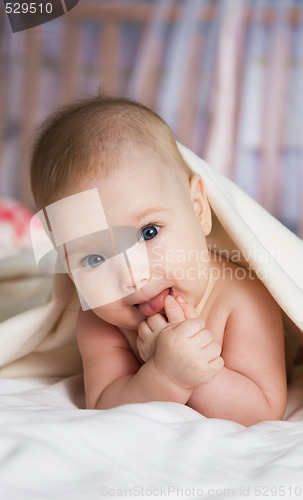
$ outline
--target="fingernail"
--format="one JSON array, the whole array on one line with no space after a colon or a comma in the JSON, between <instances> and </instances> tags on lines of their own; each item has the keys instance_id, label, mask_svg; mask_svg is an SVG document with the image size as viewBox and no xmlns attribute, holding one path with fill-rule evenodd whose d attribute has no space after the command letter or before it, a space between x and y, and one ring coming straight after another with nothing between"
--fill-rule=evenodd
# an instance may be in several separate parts
<instances>
[{"instance_id":1,"label":"fingernail","mask_svg":"<svg viewBox=\"0 0 303 500\"><path fill-rule=\"evenodd\" d=\"M185 304L185 300L180 296L178 296L176 300L180 303Z\"/></svg>"}]
</instances>

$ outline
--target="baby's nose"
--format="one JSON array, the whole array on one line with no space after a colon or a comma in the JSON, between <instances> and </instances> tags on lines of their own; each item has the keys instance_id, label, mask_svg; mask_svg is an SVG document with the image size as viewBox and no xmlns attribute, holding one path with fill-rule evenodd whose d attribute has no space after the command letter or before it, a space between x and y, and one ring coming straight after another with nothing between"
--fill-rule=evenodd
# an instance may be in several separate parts
<instances>
[{"instance_id":1,"label":"baby's nose","mask_svg":"<svg viewBox=\"0 0 303 500\"><path fill-rule=\"evenodd\" d=\"M132 267L127 267L121 274L121 282L120 280L122 290L127 293L131 293L138 289L142 287L148 282L149 278L149 269L147 269L143 266L137 267L136 268Z\"/></svg>"},{"instance_id":2,"label":"baby's nose","mask_svg":"<svg viewBox=\"0 0 303 500\"><path fill-rule=\"evenodd\" d=\"M135 286L132 284L126 284L122 285L122 287L123 291L129 293L129 294L134 292L136 290L144 286L148 281L147 279L143 279L138 282L137 281Z\"/></svg>"}]
</instances>

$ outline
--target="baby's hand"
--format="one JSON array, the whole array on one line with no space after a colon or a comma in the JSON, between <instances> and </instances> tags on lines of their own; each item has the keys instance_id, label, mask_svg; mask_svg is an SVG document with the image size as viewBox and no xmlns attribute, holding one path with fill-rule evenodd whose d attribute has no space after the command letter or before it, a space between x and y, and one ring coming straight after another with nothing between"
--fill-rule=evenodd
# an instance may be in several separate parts
<instances>
[{"instance_id":1,"label":"baby's hand","mask_svg":"<svg viewBox=\"0 0 303 500\"><path fill-rule=\"evenodd\" d=\"M147 319L141 322L138 327L137 347L141 358L146 362L154 355L156 351L157 339L159 334L168 324L164 316L158 313L151 316L147 317Z\"/></svg>"},{"instance_id":2,"label":"baby's hand","mask_svg":"<svg viewBox=\"0 0 303 500\"><path fill-rule=\"evenodd\" d=\"M164 374L176 384L185 388L191 388L211 381L220 372L224 365L224 361L220 356L221 352L221 348L219 344L214 341L211 332L205 328L205 322L197 316L196 309L189 305L180 304L170 295L165 298L165 311L170 323L158 335L155 357L155 364L160 373ZM181 314L180 309L183 313L185 306L192 316L191 318L179 321Z\"/></svg>"},{"instance_id":3,"label":"baby's hand","mask_svg":"<svg viewBox=\"0 0 303 500\"><path fill-rule=\"evenodd\" d=\"M155 354L156 350L158 336L161 331L172 323L176 324L187 319L197 317L196 309L187 302L182 303L182 308L174 298L175 305L171 305L166 312L167 315L167 321L162 314L158 313L149 317L140 323L138 328L137 347L141 357L146 363Z\"/></svg>"}]
</instances>

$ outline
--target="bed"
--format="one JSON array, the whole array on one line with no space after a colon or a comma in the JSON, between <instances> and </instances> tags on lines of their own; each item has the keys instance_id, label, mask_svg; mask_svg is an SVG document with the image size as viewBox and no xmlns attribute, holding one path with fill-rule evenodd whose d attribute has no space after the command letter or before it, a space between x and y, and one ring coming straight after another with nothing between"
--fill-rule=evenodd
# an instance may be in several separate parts
<instances>
[{"instance_id":1,"label":"bed","mask_svg":"<svg viewBox=\"0 0 303 500\"><path fill-rule=\"evenodd\" d=\"M37 378L5 379L1 381L0 408L1 447L0 480L1 498L13 500L39 499L44 500L62 499L67 500L113 498L163 498L244 498L270 497L299 498L303 496L302 468L303 440L303 375L298 376L290 383L287 409L283 421L263 422L248 428L230 421L206 418L186 406L168 402L158 402L124 405L108 410L84 410L83 381L81 374L67 378Z\"/></svg>"}]
</instances>

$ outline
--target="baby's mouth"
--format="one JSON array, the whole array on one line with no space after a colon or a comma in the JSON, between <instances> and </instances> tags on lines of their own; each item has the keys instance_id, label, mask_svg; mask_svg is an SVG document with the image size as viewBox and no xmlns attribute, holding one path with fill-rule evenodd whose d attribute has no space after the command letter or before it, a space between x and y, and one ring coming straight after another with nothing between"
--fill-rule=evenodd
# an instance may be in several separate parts
<instances>
[{"instance_id":1,"label":"baby's mouth","mask_svg":"<svg viewBox=\"0 0 303 500\"><path fill-rule=\"evenodd\" d=\"M146 316L151 316L157 313L161 313L161 314L165 315L164 307L164 303L166 298L169 294L173 295L171 286L170 288L165 289L157 295L148 301L136 305L140 312Z\"/></svg>"}]
</instances>

